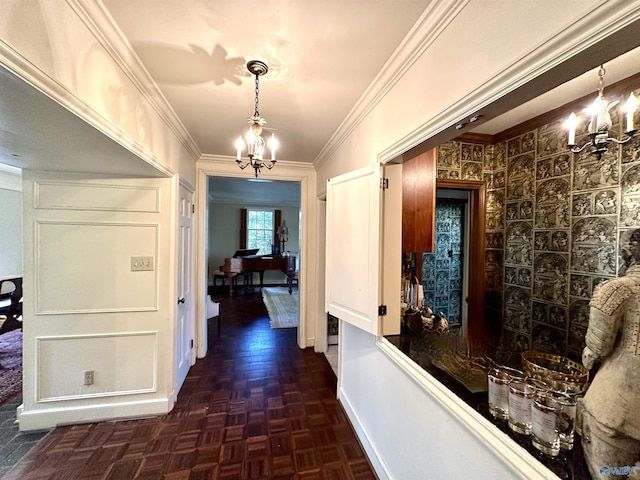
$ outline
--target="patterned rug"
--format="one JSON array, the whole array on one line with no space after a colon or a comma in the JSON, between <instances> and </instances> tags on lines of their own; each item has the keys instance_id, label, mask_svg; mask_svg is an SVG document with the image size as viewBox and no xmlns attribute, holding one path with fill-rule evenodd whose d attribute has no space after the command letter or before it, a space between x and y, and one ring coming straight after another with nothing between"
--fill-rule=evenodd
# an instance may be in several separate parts
<instances>
[{"instance_id":1,"label":"patterned rug","mask_svg":"<svg viewBox=\"0 0 640 480\"><path fill-rule=\"evenodd\" d=\"M0 335L0 405L21 392L22 388L22 329L16 329Z\"/></svg>"},{"instance_id":2,"label":"patterned rug","mask_svg":"<svg viewBox=\"0 0 640 480\"><path fill-rule=\"evenodd\" d=\"M267 288L262 288L263 301L269 313L271 328L275 329L282 328L294 328L298 326L299 318L299 301L298 292L295 288L290 295L287 288L283 287L269 287Z\"/></svg>"}]
</instances>

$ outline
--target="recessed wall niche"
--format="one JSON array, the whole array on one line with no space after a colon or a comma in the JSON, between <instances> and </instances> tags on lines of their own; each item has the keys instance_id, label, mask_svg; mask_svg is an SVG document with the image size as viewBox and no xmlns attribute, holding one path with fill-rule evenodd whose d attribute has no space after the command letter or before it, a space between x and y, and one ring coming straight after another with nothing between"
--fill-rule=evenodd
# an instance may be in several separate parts
<instances>
[{"instance_id":1,"label":"recessed wall niche","mask_svg":"<svg viewBox=\"0 0 640 480\"><path fill-rule=\"evenodd\" d=\"M596 284L623 273L618 254L618 241L622 232L640 227L640 138L635 138L625 146L610 148L600 163L589 153L572 154L566 147L567 134L560 117L505 141L490 145L455 140L438 146L437 173L439 179L480 178L487 183L485 248L485 319L500 322L499 350L516 355L529 348L579 359L583 348L589 313L588 304ZM623 127L617 115L613 115L614 131L620 136ZM640 113L636 111L636 123L640 118Z\"/></svg>"}]
</instances>

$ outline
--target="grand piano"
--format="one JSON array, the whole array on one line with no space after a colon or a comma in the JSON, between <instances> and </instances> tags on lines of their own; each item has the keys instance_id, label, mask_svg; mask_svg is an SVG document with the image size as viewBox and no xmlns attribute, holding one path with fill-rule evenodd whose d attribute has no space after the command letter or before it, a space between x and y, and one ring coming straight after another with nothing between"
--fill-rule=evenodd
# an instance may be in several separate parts
<instances>
[{"instance_id":1,"label":"grand piano","mask_svg":"<svg viewBox=\"0 0 640 480\"><path fill-rule=\"evenodd\" d=\"M258 272L260 279L260 287L263 287L264 273L267 270L279 270L285 273L290 295L292 292L296 269L296 256L264 256L256 255L257 250L239 250L230 258L225 258L225 264L219 267L220 271L227 275L230 287L230 296L234 296L234 277L240 274L249 274L251 280L253 272Z\"/></svg>"}]
</instances>

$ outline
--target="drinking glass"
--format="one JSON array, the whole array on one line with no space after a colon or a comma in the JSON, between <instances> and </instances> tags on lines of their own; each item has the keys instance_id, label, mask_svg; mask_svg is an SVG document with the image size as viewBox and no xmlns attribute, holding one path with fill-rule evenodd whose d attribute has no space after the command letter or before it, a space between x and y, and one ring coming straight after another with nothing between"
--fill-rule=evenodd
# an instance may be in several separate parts
<instances>
[{"instance_id":1,"label":"drinking glass","mask_svg":"<svg viewBox=\"0 0 640 480\"><path fill-rule=\"evenodd\" d=\"M505 420L509 418L509 384L512 380L525 378L523 372L500 365L490 368L487 376L488 382L488 399L489 411L494 418Z\"/></svg>"},{"instance_id":2,"label":"drinking glass","mask_svg":"<svg viewBox=\"0 0 640 480\"><path fill-rule=\"evenodd\" d=\"M532 426L531 421L531 411L533 398L536 392L536 388L525 379L513 379L509 385L509 398L508 396L509 412L508 425L514 431L521 434L530 435Z\"/></svg>"},{"instance_id":3,"label":"drinking glass","mask_svg":"<svg viewBox=\"0 0 640 480\"><path fill-rule=\"evenodd\" d=\"M534 398L531 407L531 418L532 426L531 433L532 443L534 447L542 452L551 456L558 456L560 449L560 441L558 429L557 403L555 402L555 398L552 394L539 391Z\"/></svg>"},{"instance_id":4,"label":"drinking glass","mask_svg":"<svg viewBox=\"0 0 640 480\"><path fill-rule=\"evenodd\" d=\"M575 432L576 408L577 400L575 397L560 393L555 393L552 398L556 412L556 426L559 435L560 449L565 450L571 450L573 447Z\"/></svg>"}]
</instances>

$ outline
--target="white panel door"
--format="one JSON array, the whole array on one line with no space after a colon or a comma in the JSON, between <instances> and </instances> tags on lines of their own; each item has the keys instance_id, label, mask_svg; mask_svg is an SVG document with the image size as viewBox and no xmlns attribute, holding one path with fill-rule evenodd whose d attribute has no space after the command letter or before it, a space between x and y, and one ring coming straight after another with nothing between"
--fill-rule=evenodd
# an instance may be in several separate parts
<instances>
[{"instance_id":1,"label":"white panel door","mask_svg":"<svg viewBox=\"0 0 640 480\"><path fill-rule=\"evenodd\" d=\"M327 183L326 291L326 310L333 315L375 335L379 335L378 316L379 293L380 211L381 196L379 166L372 166L329 179Z\"/></svg>"},{"instance_id":2,"label":"white panel door","mask_svg":"<svg viewBox=\"0 0 640 480\"><path fill-rule=\"evenodd\" d=\"M178 268L177 291L176 359L177 363L176 372L176 393L180 389L190 368L195 362L195 350L194 346L195 332L195 307L193 303L193 254L194 250L193 243L193 194L181 185L180 190L178 221Z\"/></svg>"}]
</instances>

